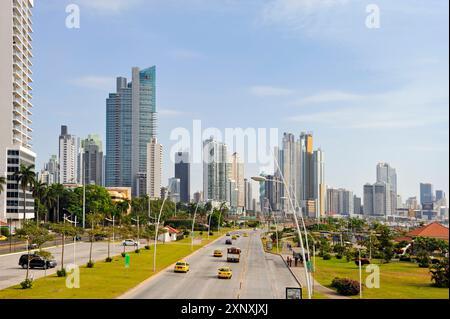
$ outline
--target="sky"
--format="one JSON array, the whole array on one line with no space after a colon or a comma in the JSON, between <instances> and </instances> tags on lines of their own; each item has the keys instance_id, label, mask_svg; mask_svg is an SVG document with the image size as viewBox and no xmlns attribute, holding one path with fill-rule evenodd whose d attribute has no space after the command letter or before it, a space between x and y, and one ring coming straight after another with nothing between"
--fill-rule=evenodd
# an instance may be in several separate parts
<instances>
[{"instance_id":1,"label":"sky","mask_svg":"<svg viewBox=\"0 0 450 319\"><path fill-rule=\"evenodd\" d=\"M397 170L399 194L404 198L419 195L419 182L429 182L448 193L449 185L449 59L449 2L443 0L184 0L36 0L35 4L33 45L34 109L33 115L34 149L38 153L37 168L41 168L51 155L58 153L58 137L61 125L68 125L70 133L83 138L92 133L105 137L105 99L115 88L115 77L120 76L131 78L131 67L157 67L158 139L165 149L164 182L175 173L168 156L175 143L171 138L174 128L184 128L193 132L193 120L200 120L203 128L213 127L223 131L227 128L277 128L280 140L284 131L298 135L304 131L313 132L315 147L325 151L326 184L332 187L344 187L362 196L363 184L375 182L377 162L387 162ZM76 4L80 9L80 28L66 28L66 6ZM200 165L193 165L191 191L202 190L202 171ZM261 170L271 173L266 163L249 163L246 167L246 177L257 175ZM366 21L374 11L366 11L372 3L379 11L378 28L368 28Z\"/></svg>"}]
</instances>

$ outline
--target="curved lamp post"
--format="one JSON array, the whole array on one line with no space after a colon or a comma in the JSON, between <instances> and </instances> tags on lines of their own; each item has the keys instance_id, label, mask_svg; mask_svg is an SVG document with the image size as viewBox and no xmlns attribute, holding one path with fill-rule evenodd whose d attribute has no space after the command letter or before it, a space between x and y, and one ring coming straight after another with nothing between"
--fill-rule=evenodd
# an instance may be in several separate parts
<instances>
[{"instance_id":1,"label":"curved lamp post","mask_svg":"<svg viewBox=\"0 0 450 319\"><path fill-rule=\"evenodd\" d=\"M161 207L157 221L157 223L155 226L155 234L154 249L154 253L153 268L153 272L156 272L156 255L157 247L158 233L160 221L163 209L164 206L167 199L167 197L165 197L161 206Z\"/></svg>"},{"instance_id":2,"label":"curved lamp post","mask_svg":"<svg viewBox=\"0 0 450 319\"><path fill-rule=\"evenodd\" d=\"M193 250L194 238L194 229L196 216L199 204L199 202L197 202L196 208L194 214L192 226L191 237L191 250Z\"/></svg>"}]
</instances>

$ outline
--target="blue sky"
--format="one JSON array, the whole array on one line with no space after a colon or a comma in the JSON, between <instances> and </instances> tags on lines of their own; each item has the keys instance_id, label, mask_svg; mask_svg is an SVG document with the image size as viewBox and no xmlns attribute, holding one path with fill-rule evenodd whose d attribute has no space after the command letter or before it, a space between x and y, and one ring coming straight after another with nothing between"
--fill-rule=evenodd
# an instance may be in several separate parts
<instances>
[{"instance_id":1,"label":"blue sky","mask_svg":"<svg viewBox=\"0 0 450 319\"><path fill-rule=\"evenodd\" d=\"M37 0L34 15L34 143L39 169L51 154L57 154L57 138L61 124L67 124L71 133L83 137L91 133L105 134L105 97L114 90L116 76L130 77L131 67L157 66L157 106L159 113L159 139L168 151L174 142L169 140L171 129L178 127L192 128L192 120L202 120L203 127L232 128L278 128L280 135L285 131L299 134L303 131L313 131L316 145L326 153L326 183L332 187L345 187L361 195L363 183L375 181L375 166L378 161L388 162L397 169L399 192L404 198L419 194L419 182L429 182L448 193L449 170L448 55L448 0L374 0L368 1L346 0L131 0ZM72 3L79 4L81 11L81 29L66 29L66 6ZM366 28L366 5L376 3L381 12L380 29ZM200 166L194 166L192 191L201 190L202 180ZM173 174L172 164L166 160L164 181ZM255 175L259 170L258 165L248 165L246 176Z\"/></svg>"}]
</instances>

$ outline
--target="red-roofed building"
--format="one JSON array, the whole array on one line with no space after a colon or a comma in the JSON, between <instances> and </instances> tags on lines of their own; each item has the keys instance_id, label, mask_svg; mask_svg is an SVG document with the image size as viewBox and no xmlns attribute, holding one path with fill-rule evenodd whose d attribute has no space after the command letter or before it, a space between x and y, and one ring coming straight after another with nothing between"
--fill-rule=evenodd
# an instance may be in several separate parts
<instances>
[{"instance_id":1,"label":"red-roofed building","mask_svg":"<svg viewBox=\"0 0 450 319\"><path fill-rule=\"evenodd\" d=\"M434 222L427 225L413 230L408 233L404 236L396 239L396 241L410 241L417 237L426 237L439 239L449 241L449 228L444 226L438 222Z\"/></svg>"},{"instance_id":2,"label":"red-roofed building","mask_svg":"<svg viewBox=\"0 0 450 319\"><path fill-rule=\"evenodd\" d=\"M158 236L158 240L163 242L167 242L176 241L178 236L178 235L182 232L170 226L166 226L163 228L161 228L167 232L162 233Z\"/></svg>"}]
</instances>

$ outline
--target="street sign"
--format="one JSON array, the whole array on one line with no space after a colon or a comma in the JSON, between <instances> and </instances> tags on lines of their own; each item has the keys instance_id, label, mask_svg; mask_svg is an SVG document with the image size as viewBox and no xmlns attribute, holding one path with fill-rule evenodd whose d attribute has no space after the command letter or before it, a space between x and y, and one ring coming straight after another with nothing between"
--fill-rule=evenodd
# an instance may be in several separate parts
<instances>
[{"instance_id":1,"label":"street sign","mask_svg":"<svg viewBox=\"0 0 450 319\"><path fill-rule=\"evenodd\" d=\"M286 299L295 300L299 300L303 299L302 296L302 288L286 288Z\"/></svg>"},{"instance_id":2,"label":"street sign","mask_svg":"<svg viewBox=\"0 0 450 319\"><path fill-rule=\"evenodd\" d=\"M130 266L130 258L129 254L126 254L125 257L125 268L129 268Z\"/></svg>"}]
</instances>

